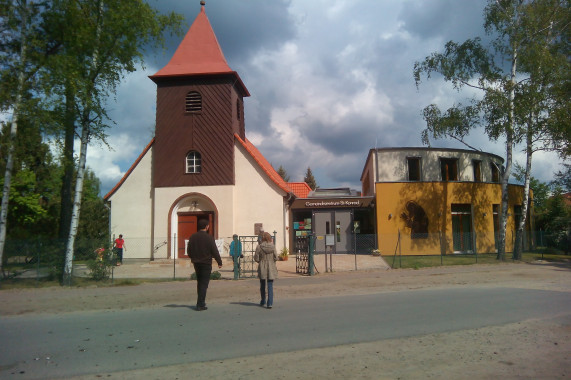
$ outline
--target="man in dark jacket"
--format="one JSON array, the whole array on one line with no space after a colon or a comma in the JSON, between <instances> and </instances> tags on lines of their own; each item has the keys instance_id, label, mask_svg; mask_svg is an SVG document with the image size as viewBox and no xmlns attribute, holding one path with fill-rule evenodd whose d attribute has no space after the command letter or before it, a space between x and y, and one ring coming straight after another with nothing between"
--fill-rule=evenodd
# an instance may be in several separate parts
<instances>
[{"instance_id":1,"label":"man in dark jacket","mask_svg":"<svg viewBox=\"0 0 571 380\"><path fill-rule=\"evenodd\" d=\"M187 247L187 253L191 259L194 267L197 279L197 298L196 311L207 310L205 300L212 270L212 259L216 260L219 270L222 266L222 261L213 237L208 234L209 224L208 219L200 219L198 222L198 232L194 233L190 238Z\"/></svg>"}]
</instances>

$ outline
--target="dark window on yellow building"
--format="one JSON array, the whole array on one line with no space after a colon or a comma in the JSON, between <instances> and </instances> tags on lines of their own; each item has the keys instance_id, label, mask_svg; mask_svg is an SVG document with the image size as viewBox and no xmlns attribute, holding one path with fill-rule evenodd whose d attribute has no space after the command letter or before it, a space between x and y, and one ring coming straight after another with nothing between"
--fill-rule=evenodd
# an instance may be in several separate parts
<instances>
[{"instance_id":1,"label":"dark window on yellow building","mask_svg":"<svg viewBox=\"0 0 571 380\"><path fill-rule=\"evenodd\" d=\"M518 228L520 223L521 223L522 217L522 206L520 205L514 205L514 215L515 229L517 229Z\"/></svg>"},{"instance_id":2,"label":"dark window on yellow building","mask_svg":"<svg viewBox=\"0 0 571 380\"><path fill-rule=\"evenodd\" d=\"M408 180L411 181L420 181L421 179L421 161L420 157L409 157L407 158L408 170Z\"/></svg>"},{"instance_id":3,"label":"dark window on yellow building","mask_svg":"<svg viewBox=\"0 0 571 380\"><path fill-rule=\"evenodd\" d=\"M493 163L490 163L490 165L492 176L491 181L495 183L499 183L500 181L499 175L499 171L498 167Z\"/></svg>"},{"instance_id":4,"label":"dark window on yellow building","mask_svg":"<svg viewBox=\"0 0 571 380\"><path fill-rule=\"evenodd\" d=\"M499 221L499 217L500 205L498 204L494 204L492 205L493 209L493 216L494 236L495 246L496 250L498 249L499 229L500 231Z\"/></svg>"},{"instance_id":5,"label":"dark window on yellow building","mask_svg":"<svg viewBox=\"0 0 571 380\"><path fill-rule=\"evenodd\" d=\"M481 171L481 161L477 160L473 160L472 162L473 168L474 182L482 182Z\"/></svg>"},{"instance_id":6,"label":"dark window on yellow building","mask_svg":"<svg viewBox=\"0 0 571 380\"><path fill-rule=\"evenodd\" d=\"M441 169L442 181L458 181L458 160L454 158L440 158L441 165Z\"/></svg>"}]
</instances>

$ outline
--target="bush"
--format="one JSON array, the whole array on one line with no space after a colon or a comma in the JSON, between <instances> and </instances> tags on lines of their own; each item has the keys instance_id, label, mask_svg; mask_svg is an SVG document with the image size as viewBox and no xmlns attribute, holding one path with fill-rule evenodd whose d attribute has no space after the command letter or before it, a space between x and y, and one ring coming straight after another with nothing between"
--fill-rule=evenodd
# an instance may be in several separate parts
<instances>
[{"instance_id":1,"label":"bush","mask_svg":"<svg viewBox=\"0 0 571 380\"><path fill-rule=\"evenodd\" d=\"M109 269L110 265L109 265L103 261L97 260L88 260L87 265L90 271L89 277L94 280L99 281L104 280L109 278Z\"/></svg>"},{"instance_id":2,"label":"bush","mask_svg":"<svg viewBox=\"0 0 571 380\"><path fill-rule=\"evenodd\" d=\"M107 250L106 252L104 248L100 248L94 251L96 258L91 260L87 261L87 266L90 271L90 278L96 281L99 281L107 279L110 277L110 268L114 265L116 261L114 255L109 255Z\"/></svg>"}]
</instances>

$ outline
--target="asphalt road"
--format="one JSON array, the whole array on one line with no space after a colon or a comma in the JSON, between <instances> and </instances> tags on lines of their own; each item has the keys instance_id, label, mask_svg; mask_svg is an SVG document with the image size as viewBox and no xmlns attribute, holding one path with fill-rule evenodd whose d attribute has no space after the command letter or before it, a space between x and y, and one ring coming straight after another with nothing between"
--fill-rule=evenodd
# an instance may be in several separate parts
<instances>
[{"instance_id":1,"label":"asphalt road","mask_svg":"<svg viewBox=\"0 0 571 380\"><path fill-rule=\"evenodd\" d=\"M506 324L531 319L571 313L571 293L524 289L487 287L475 288L419 290L354 296L344 296L280 300L271 311L249 302L236 302L224 304L210 304L208 311L196 312L191 304L171 304L158 308L149 308L123 311L89 312L52 315L0 317L0 378L35 379L60 378L78 375L104 373L169 365L257 355L413 336Z\"/></svg>"}]
</instances>

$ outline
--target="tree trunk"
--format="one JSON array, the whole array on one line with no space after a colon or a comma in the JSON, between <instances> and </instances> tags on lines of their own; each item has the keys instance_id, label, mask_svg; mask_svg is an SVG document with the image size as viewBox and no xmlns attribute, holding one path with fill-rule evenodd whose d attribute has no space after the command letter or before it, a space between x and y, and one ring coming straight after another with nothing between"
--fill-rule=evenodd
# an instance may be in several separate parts
<instances>
[{"instance_id":1,"label":"tree trunk","mask_svg":"<svg viewBox=\"0 0 571 380\"><path fill-rule=\"evenodd\" d=\"M63 285L71 285L72 268L73 264L74 245L78 227L81 208L81 204L84 178L85 172L87 147L89 139L89 122L87 121L82 124L82 132L80 142L80 153L75 190L70 229L66 250L65 263L63 277Z\"/></svg>"},{"instance_id":2,"label":"tree trunk","mask_svg":"<svg viewBox=\"0 0 571 380\"><path fill-rule=\"evenodd\" d=\"M21 38L20 57L20 66L18 74L18 78L16 98L13 108L13 115L10 124L10 134L8 142L7 159L5 171L0 212L0 271L4 273L3 261L4 257L4 251L7 229L7 221L11 181L14 162L14 152L16 140L18 119L22 101L22 95L24 91L25 77L25 67L27 56L28 10L29 12L27 1L23 0L21 4L22 10Z\"/></svg>"},{"instance_id":3,"label":"tree trunk","mask_svg":"<svg viewBox=\"0 0 571 380\"><path fill-rule=\"evenodd\" d=\"M506 128L506 161L505 170L502 177L501 189L502 195L502 200L500 218L500 227L498 241L498 247L497 260L505 260L506 235L509 199L508 185L511 172L514 139L515 107L515 94L517 59L517 48L513 49L512 59L510 79L509 106L508 124Z\"/></svg>"},{"instance_id":4,"label":"tree trunk","mask_svg":"<svg viewBox=\"0 0 571 380\"><path fill-rule=\"evenodd\" d=\"M66 250L63 280L64 285L71 285L74 249L74 245L78 227L81 208L81 204L86 162L86 154L90 136L91 110L88 104L84 104L83 113L81 119L81 127L82 129L80 141L80 153L77 174L69 234ZM93 77L90 83L92 84L96 82L97 74L97 68L99 56L98 51L98 45L94 50L90 69L90 73ZM96 44L100 40L102 24L102 17L98 17L98 23L96 29ZM93 97L94 89L87 86L86 95ZM101 16L103 12L103 1L99 1L99 11Z\"/></svg>"},{"instance_id":5,"label":"tree trunk","mask_svg":"<svg viewBox=\"0 0 571 380\"><path fill-rule=\"evenodd\" d=\"M61 203L60 214L59 237L62 241L68 237L71 223L71 217L73 204L72 201L72 190L74 170L75 167L73 153L74 155L75 121L75 95L69 82L66 86L66 105L64 122L65 124L65 133L64 148L62 156L62 163L64 171L60 193Z\"/></svg>"},{"instance_id":6,"label":"tree trunk","mask_svg":"<svg viewBox=\"0 0 571 380\"><path fill-rule=\"evenodd\" d=\"M522 214L519 223L516 227L516 238L513 256L513 260L522 260L523 244L523 238L527 216L529 201L530 182L533 150L533 129L532 120L529 121L526 137L526 165L524 185L524 194L522 202Z\"/></svg>"},{"instance_id":7,"label":"tree trunk","mask_svg":"<svg viewBox=\"0 0 571 380\"><path fill-rule=\"evenodd\" d=\"M7 225L7 220L9 201L11 181L14 158L14 146L16 142L17 128L17 116L21 98L20 94L18 94L14 109L14 114L11 123L7 155L6 169L5 170L2 198L0 214L0 270L4 275L4 270L3 261L4 257L3 253L6 239ZM23 73L19 75L23 78Z\"/></svg>"}]
</instances>

